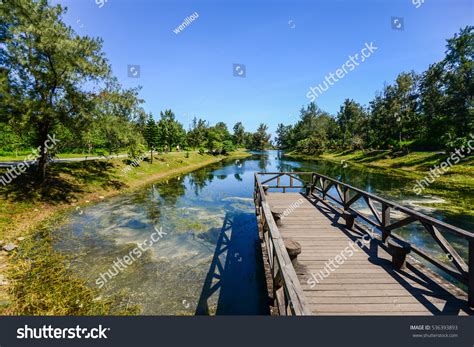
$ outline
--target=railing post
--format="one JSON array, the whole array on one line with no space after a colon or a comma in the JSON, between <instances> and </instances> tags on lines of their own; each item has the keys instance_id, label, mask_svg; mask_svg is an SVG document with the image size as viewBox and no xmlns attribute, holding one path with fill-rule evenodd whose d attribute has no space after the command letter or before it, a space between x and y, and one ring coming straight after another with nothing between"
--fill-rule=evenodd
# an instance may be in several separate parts
<instances>
[{"instance_id":1,"label":"railing post","mask_svg":"<svg viewBox=\"0 0 474 347\"><path fill-rule=\"evenodd\" d=\"M468 302L470 307L474 307L474 238L470 237L468 243L469 241L468 258Z\"/></svg>"},{"instance_id":2,"label":"railing post","mask_svg":"<svg viewBox=\"0 0 474 347\"><path fill-rule=\"evenodd\" d=\"M347 211L349 209L348 202L350 198L349 191L349 189L347 187L343 187L343 197L344 201L343 202L344 206L344 210Z\"/></svg>"},{"instance_id":3,"label":"railing post","mask_svg":"<svg viewBox=\"0 0 474 347\"><path fill-rule=\"evenodd\" d=\"M320 177L320 181L322 190L322 199L325 200L326 194L325 188L326 186L326 182L324 178Z\"/></svg>"},{"instance_id":4,"label":"railing post","mask_svg":"<svg viewBox=\"0 0 474 347\"><path fill-rule=\"evenodd\" d=\"M390 232L386 230L386 228L390 223L390 208L388 205L384 204L382 204L382 223L381 227L382 235L382 242L385 242L388 237L389 235L390 237Z\"/></svg>"}]
</instances>

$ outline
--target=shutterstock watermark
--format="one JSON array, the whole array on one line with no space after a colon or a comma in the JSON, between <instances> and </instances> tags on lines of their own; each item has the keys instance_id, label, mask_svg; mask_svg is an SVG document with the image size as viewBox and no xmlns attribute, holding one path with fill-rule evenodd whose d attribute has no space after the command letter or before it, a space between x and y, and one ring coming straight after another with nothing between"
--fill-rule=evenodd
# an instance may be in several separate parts
<instances>
[{"instance_id":1,"label":"shutterstock watermark","mask_svg":"<svg viewBox=\"0 0 474 347\"><path fill-rule=\"evenodd\" d=\"M148 154L144 152L139 156L132 159L131 163L126 166L127 167L122 168L121 172L124 174L126 174L130 172L133 168L138 167L143 160L148 156ZM154 147L151 151L155 151Z\"/></svg>"},{"instance_id":2,"label":"shutterstock watermark","mask_svg":"<svg viewBox=\"0 0 474 347\"><path fill-rule=\"evenodd\" d=\"M363 47L360 52L360 56L358 52L353 56L349 54L348 60L339 68L334 72L336 73L331 72L326 76L323 82L318 84L318 86L310 87L309 91L306 95L308 99L312 102L314 101L326 91L333 85L341 79L343 79L348 73L352 71L362 63L366 61L378 48L374 44L374 42L365 43L364 49Z\"/></svg>"},{"instance_id":3,"label":"shutterstock watermark","mask_svg":"<svg viewBox=\"0 0 474 347\"><path fill-rule=\"evenodd\" d=\"M134 248L126 255L121 258L117 257L117 259L113 262L113 266L104 273L99 274L101 275L96 279L95 283L101 288L110 280L116 276L137 260L150 248L167 234L167 233L162 230L161 226L159 230L154 226L155 232L151 234L149 238L138 244L138 246Z\"/></svg>"},{"instance_id":4,"label":"shutterstock watermark","mask_svg":"<svg viewBox=\"0 0 474 347\"><path fill-rule=\"evenodd\" d=\"M38 146L36 149L32 150L32 153L26 157L23 161L7 170L7 171L4 175L0 177L0 182L5 186L11 182L18 177L28 169L32 163L36 161L40 156L41 146ZM55 147L60 140L55 138L55 135L52 136L48 134L47 139L44 144L46 152L50 150Z\"/></svg>"},{"instance_id":5,"label":"shutterstock watermark","mask_svg":"<svg viewBox=\"0 0 474 347\"><path fill-rule=\"evenodd\" d=\"M195 12L189 16L185 18L181 25L180 25L176 28L173 30L175 34L179 34L181 32L188 26L193 22L199 17L199 13Z\"/></svg>"},{"instance_id":6,"label":"shutterstock watermark","mask_svg":"<svg viewBox=\"0 0 474 347\"><path fill-rule=\"evenodd\" d=\"M283 211L279 216L281 220L282 220L292 214L304 201L305 200L301 198L296 201L290 204L290 206Z\"/></svg>"},{"instance_id":7,"label":"shutterstock watermark","mask_svg":"<svg viewBox=\"0 0 474 347\"><path fill-rule=\"evenodd\" d=\"M55 328L50 325L44 325L41 327L34 327L32 328L25 324L24 327L17 329L17 339L107 339L106 331L107 333L112 329L104 327L101 325L95 328L83 328L80 326L65 328Z\"/></svg>"},{"instance_id":8,"label":"shutterstock watermark","mask_svg":"<svg viewBox=\"0 0 474 347\"><path fill-rule=\"evenodd\" d=\"M326 278L330 276L330 274L338 269L340 265L344 264L346 260L354 255L354 253L360 251L364 247L368 247L371 241L374 237L374 231L372 230L367 234L365 234L362 238L355 241L350 241L348 246L347 246L338 254L332 259L330 259L324 264L324 268L317 273L311 273L311 277L307 279L307 283L312 289L318 283Z\"/></svg>"},{"instance_id":9,"label":"shutterstock watermark","mask_svg":"<svg viewBox=\"0 0 474 347\"><path fill-rule=\"evenodd\" d=\"M412 4L417 8L421 7L422 5L423 3L424 5L425 0L412 0Z\"/></svg>"},{"instance_id":10,"label":"shutterstock watermark","mask_svg":"<svg viewBox=\"0 0 474 347\"><path fill-rule=\"evenodd\" d=\"M95 3L99 6L97 7L102 8L108 0L95 0Z\"/></svg>"},{"instance_id":11,"label":"shutterstock watermark","mask_svg":"<svg viewBox=\"0 0 474 347\"><path fill-rule=\"evenodd\" d=\"M434 183L436 179L450 170L452 166L458 164L465 156L470 154L474 149L474 134L470 134L471 140L469 140L467 144L467 148L464 146L454 150L454 152L444 161L439 165L435 165L432 169L431 167L429 174L425 176L422 180L418 180L413 188L416 195L420 195L430 184ZM466 155L462 154L466 151Z\"/></svg>"}]
</instances>

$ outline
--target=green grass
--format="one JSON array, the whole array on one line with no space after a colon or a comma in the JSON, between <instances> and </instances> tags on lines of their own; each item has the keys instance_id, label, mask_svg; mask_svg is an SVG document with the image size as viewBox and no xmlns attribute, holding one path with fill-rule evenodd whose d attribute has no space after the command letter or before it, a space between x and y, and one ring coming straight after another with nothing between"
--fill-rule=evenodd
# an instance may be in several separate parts
<instances>
[{"instance_id":1,"label":"green grass","mask_svg":"<svg viewBox=\"0 0 474 347\"><path fill-rule=\"evenodd\" d=\"M60 219L54 219L40 226L34 237L30 237L21 242L17 251L11 256L11 261L16 265L9 270L8 277L12 284L9 289L11 301L2 313L13 315L62 315L66 316L75 315L125 315L136 314L140 311L137 306L129 305L125 295L118 293L111 297L103 298L98 290L87 286L85 281L77 278L68 271L65 257L59 254L53 250L50 230Z\"/></svg>"}]
</instances>

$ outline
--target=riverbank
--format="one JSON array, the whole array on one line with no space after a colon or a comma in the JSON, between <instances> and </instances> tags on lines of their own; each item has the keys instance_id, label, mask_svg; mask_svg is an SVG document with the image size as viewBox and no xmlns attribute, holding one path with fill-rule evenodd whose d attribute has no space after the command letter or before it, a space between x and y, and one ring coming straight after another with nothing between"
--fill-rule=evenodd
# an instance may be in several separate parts
<instances>
[{"instance_id":1,"label":"riverbank","mask_svg":"<svg viewBox=\"0 0 474 347\"><path fill-rule=\"evenodd\" d=\"M414 182L422 180L429 174L431 169L445 161L451 155L440 152L414 152L405 154L388 151L333 151L324 153L318 156L312 156L304 155L293 152L286 153L285 156L293 159L304 160L327 160L340 164L341 166L352 165L361 167L367 170L371 170L391 176L398 176L414 180ZM430 195L439 197L450 202L442 204L428 204L440 209L468 215L474 215L472 207L474 200L474 157L470 156L451 166L449 170L438 178L423 191L421 195Z\"/></svg>"},{"instance_id":2,"label":"riverbank","mask_svg":"<svg viewBox=\"0 0 474 347\"><path fill-rule=\"evenodd\" d=\"M246 157L251 154L241 151L226 156L215 156L193 152L175 152L154 156L153 165L149 161L149 156L137 167L131 166L129 162L120 158L98 161L52 164L47 179L41 186L33 182L33 178L24 173L8 185L0 187L0 235L1 245L12 244L19 247L10 252L0 251L0 314L54 314L63 315L104 314L127 314L135 312L136 308L118 302L120 298L109 299L105 300L79 280L70 275L64 265L64 259L52 250L49 231L52 225L59 223L64 212L84 206L121 193L136 189L154 181L186 173L225 159Z\"/></svg>"}]
</instances>

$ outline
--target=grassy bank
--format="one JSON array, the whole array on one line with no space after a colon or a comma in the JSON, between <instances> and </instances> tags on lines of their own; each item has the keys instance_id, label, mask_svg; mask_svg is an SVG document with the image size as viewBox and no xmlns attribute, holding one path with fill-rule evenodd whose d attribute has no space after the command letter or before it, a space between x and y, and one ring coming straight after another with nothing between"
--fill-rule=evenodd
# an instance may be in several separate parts
<instances>
[{"instance_id":1,"label":"grassy bank","mask_svg":"<svg viewBox=\"0 0 474 347\"><path fill-rule=\"evenodd\" d=\"M66 211L99 201L104 198L135 189L154 181L175 175L185 173L230 157L244 157L250 154L243 152L232 152L230 156L214 156L206 154L175 152L154 156L153 165L149 161L149 157L137 167L129 166L128 160L120 159L55 164L51 165L47 180L41 184L35 183L34 178L26 173L20 176L6 186L0 185L0 239L2 245L9 243L17 244L18 248L10 253L0 250L0 313L11 314L47 315L52 314L63 315L128 314L137 312L137 307L128 307L125 299L118 294L117 297L103 299L97 291L86 286L84 282L76 278L65 268L65 258L53 251L50 230L62 220L62 216ZM5 174L5 169L0 174Z\"/></svg>"},{"instance_id":2,"label":"grassy bank","mask_svg":"<svg viewBox=\"0 0 474 347\"><path fill-rule=\"evenodd\" d=\"M287 156L295 159L306 160L311 160L320 159L332 161L336 163L358 166L388 175L395 175L415 180L421 180L428 175L431 169L445 161L450 154L438 152L414 152L406 154L397 153L393 153L389 151L347 151L341 152L334 151L332 152L326 152L318 156L314 156L302 155L294 152L286 153ZM474 190L474 157L471 155L453 166L445 173L435 180L436 181L423 191L422 195L433 195L441 197L449 201L449 203L436 205L437 208L448 210L452 212L470 215L474 215L472 207L474 200L473 194Z\"/></svg>"}]
</instances>

